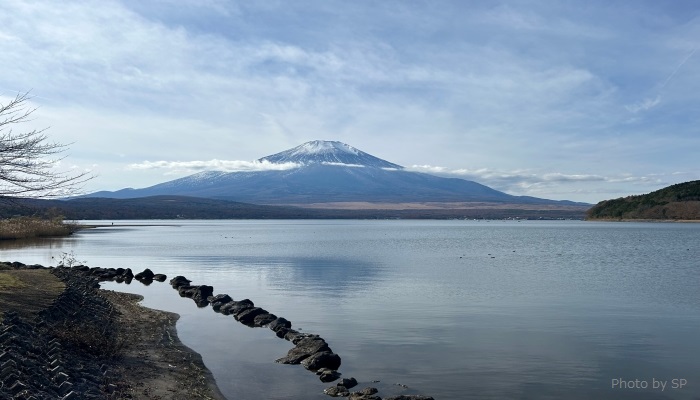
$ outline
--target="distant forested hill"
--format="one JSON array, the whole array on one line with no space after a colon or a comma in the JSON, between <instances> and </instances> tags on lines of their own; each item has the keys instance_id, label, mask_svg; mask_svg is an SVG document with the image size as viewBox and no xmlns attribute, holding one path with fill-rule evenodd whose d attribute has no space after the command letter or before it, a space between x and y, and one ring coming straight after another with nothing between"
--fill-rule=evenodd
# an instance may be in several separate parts
<instances>
[{"instance_id":1,"label":"distant forested hill","mask_svg":"<svg viewBox=\"0 0 700 400\"><path fill-rule=\"evenodd\" d=\"M677 184L648 194L603 201L591 208L587 213L587 218L591 220L602 219L636 219L669 220L700 220L700 180Z\"/></svg>"}]
</instances>

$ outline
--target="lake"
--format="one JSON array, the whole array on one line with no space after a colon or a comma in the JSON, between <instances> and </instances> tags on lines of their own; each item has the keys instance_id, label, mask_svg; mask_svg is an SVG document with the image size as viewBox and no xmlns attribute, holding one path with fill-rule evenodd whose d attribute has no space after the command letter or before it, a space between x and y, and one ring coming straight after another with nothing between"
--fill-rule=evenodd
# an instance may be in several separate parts
<instances>
[{"instance_id":1,"label":"lake","mask_svg":"<svg viewBox=\"0 0 700 400\"><path fill-rule=\"evenodd\" d=\"M237 300L249 298L257 305L292 321L294 328L321 335L342 359L341 373L360 381L360 387L377 386L381 395L420 393L443 399L698 399L700 388L700 224L662 223L616 223L563 221L362 221L118 221L116 226L83 231L70 238L0 244L0 260L55 265L62 252L71 253L91 267L129 267L136 273L147 267L170 278L183 274L195 284L214 285L214 293L227 293ZM250 328L181 297L166 283L154 283L147 287L135 282L130 285L107 283L102 287L145 295L144 305L181 314L177 327L181 341L202 355L223 393L231 399L328 399L321 391L328 386L302 367L276 364L274 360L285 355L292 345L265 328Z\"/></svg>"}]
</instances>

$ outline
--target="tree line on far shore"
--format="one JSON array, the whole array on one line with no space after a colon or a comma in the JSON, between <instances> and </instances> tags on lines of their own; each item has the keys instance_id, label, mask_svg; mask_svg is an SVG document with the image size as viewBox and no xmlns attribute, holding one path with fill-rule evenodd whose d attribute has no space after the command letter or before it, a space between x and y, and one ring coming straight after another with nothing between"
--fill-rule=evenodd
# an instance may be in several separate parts
<instances>
[{"instance_id":1,"label":"tree line on far shore","mask_svg":"<svg viewBox=\"0 0 700 400\"><path fill-rule=\"evenodd\" d=\"M700 220L700 180L673 185L647 194L602 201L590 209L587 213L587 219L594 220L640 219L655 220Z\"/></svg>"}]
</instances>

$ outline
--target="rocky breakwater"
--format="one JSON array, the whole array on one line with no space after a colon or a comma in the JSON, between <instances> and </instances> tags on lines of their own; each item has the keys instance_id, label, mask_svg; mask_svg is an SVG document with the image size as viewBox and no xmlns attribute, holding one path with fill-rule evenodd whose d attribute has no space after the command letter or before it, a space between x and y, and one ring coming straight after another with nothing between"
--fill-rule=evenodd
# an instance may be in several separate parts
<instances>
[{"instance_id":1,"label":"rocky breakwater","mask_svg":"<svg viewBox=\"0 0 700 400\"><path fill-rule=\"evenodd\" d=\"M214 294L214 287L207 285L193 285L192 281L182 276L177 276L168 281L181 297L191 298L199 308L210 306L217 313L235 318L239 322L250 327L267 327L279 338L291 342L293 346L284 357L277 359L278 363L302 366L317 375L322 382L339 382L323 391L331 397L346 397L356 400L383 400L377 394L378 388L368 387L358 391L350 392L359 382L353 377L343 379L340 371L341 357L333 351L325 339L316 334L301 332L292 328L292 322L255 305L250 299L235 300L228 294ZM153 273L150 269L134 274L130 268L108 268L76 266L71 268L58 268L54 270L57 275L64 278L76 290L66 291L71 293L70 307L64 301L59 303L57 310L49 313L59 315L68 315L72 312L87 312L93 315L97 324L105 324L105 332L109 332L108 318L99 318L113 312L107 304L95 297L96 290L102 280L130 284L134 279L147 286L155 281L162 282L167 279L166 275ZM49 396L36 399L53 398L77 399L104 398L118 392L119 386L109 380L109 363L98 363L99 367L93 368L82 375L62 375L49 378L53 383ZM11 374L9 381L12 385L8 393L17 396L25 385L36 387L46 382L37 378L40 374L34 373L22 381ZM382 398L386 400L433 400L431 396L413 395L400 395ZM0 364L0 373L7 375L13 365ZM52 352L55 345L47 342L39 345ZM47 362L52 365L53 360L40 360L42 366ZM0 360L4 363L8 356L1 354ZM103 378L96 387L100 373ZM100 307L106 307L104 311L100 311Z\"/></svg>"},{"instance_id":2,"label":"rocky breakwater","mask_svg":"<svg viewBox=\"0 0 700 400\"><path fill-rule=\"evenodd\" d=\"M341 357L332 351L325 339L318 335L310 333L303 333L292 328L292 323L283 317L279 317L263 308L257 306L249 299L236 301L228 294L213 294L213 287L206 285L192 285L192 281L182 276L177 276L169 281L172 287L177 290L180 296L191 298L200 308L209 305L217 313L233 316L238 322L250 327L267 327L274 332L277 337L290 342L295 346L288 351L287 355L276 360L277 363L296 365L301 365L306 369L317 374L322 382L332 382L340 380L337 384L324 390L325 394L334 397L346 397L356 400L383 400L377 394L379 389L368 387L351 393L349 389L359 385L354 377L341 379L342 375L338 370L341 365ZM433 400L431 396L413 395L400 395L384 398L384 400Z\"/></svg>"}]
</instances>

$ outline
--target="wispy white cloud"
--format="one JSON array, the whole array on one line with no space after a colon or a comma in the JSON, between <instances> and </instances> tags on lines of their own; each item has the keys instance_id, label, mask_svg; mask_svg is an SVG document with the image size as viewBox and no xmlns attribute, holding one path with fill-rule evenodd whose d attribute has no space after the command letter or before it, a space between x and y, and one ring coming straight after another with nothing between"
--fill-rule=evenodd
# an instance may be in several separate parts
<instances>
[{"instance_id":1,"label":"wispy white cloud","mask_svg":"<svg viewBox=\"0 0 700 400\"><path fill-rule=\"evenodd\" d=\"M637 113L647 111L657 106L661 101L661 96L657 96L653 99L647 98L637 103L624 106L627 110L633 113Z\"/></svg>"},{"instance_id":2,"label":"wispy white cloud","mask_svg":"<svg viewBox=\"0 0 700 400\"><path fill-rule=\"evenodd\" d=\"M347 167L356 168L363 168L366 166L358 164L353 164L337 162L323 162L320 164L324 165L335 166Z\"/></svg>"},{"instance_id":3,"label":"wispy white cloud","mask_svg":"<svg viewBox=\"0 0 700 400\"><path fill-rule=\"evenodd\" d=\"M187 171L194 172L207 170L229 172L275 171L279 171L288 170L300 167L300 164L291 162L283 163L271 163L265 160L261 161L217 160L216 159L205 161L144 161L140 163L129 164L126 169L137 170L168 170L177 171L178 173Z\"/></svg>"},{"instance_id":4,"label":"wispy white cloud","mask_svg":"<svg viewBox=\"0 0 700 400\"><path fill-rule=\"evenodd\" d=\"M574 174L557 172L517 170L508 171L504 170L494 170L486 168L476 169L453 169L444 167L427 165L414 165L406 169L411 171L422 172L447 177L457 177L474 181L513 194L537 196L543 193L554 193L554 188L570 188L565 193L573 193L580 192L582 185L598 185L597 192L606 192L600 185L606 186L608 192L617 185L624 184L643 186L648 187L663 184L671 174L651 174L636 176L627 174L609 175L585 174Z\"/></svg>"}]
</instances>

